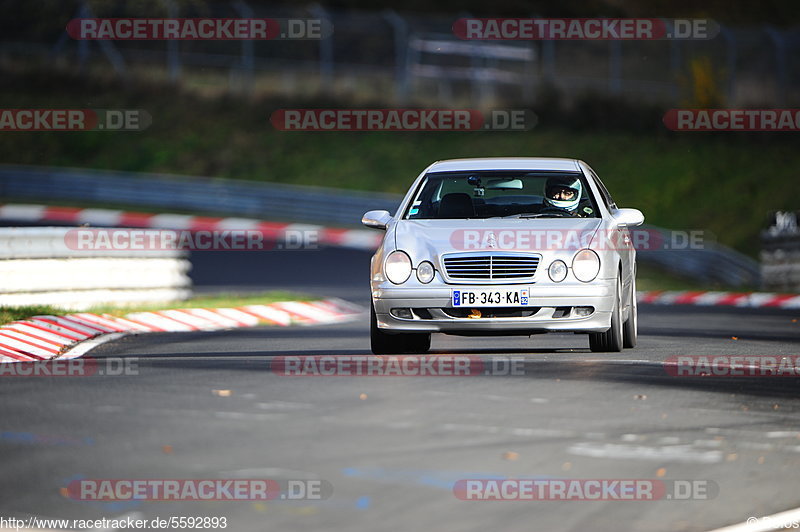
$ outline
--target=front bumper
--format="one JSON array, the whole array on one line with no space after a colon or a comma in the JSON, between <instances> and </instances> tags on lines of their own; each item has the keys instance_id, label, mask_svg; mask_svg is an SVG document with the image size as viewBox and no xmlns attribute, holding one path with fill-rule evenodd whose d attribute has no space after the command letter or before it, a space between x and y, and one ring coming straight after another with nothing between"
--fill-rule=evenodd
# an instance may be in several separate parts
<instances>
[{"instance_id":1,"label":"front bumper","mask_svg":"<svg viewBox=\"0 0 800 532\"><path fill-rule=\"evenodd\" d=\"M530 285L530 306L518 308L536 311L526 317L483 317L479 318L455 317L447 313L453 308L451 300L452 289L470 289L491 288L484 285L450 285L402 287L385 283L373 285L372 298L377 318L378 327L388 332L438 332L454 334L481 335L501 334L506 331L510 334L520 334L552 331L575 332L605 332L610 326L611 311L614 303L615 279L596 279L590 283L566 283L558 285ZM576 317L574 312L562 317L564 308L593 307L594 311L589 316ZM390 312L397 308L424 309L428 312L413 313L413 318L400 318ZM492 308L485 308L486 313L491 313Z\"/></svg>"}]
</instances>

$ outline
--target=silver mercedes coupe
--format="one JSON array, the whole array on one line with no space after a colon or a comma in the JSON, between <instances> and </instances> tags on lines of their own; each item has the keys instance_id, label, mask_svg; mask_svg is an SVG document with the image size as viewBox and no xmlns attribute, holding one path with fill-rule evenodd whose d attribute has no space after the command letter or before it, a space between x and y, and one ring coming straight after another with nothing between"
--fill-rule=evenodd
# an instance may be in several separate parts
<instances>
[{"instance_id":1,"label":"silver mercedes coupe","mask_svg":"<svg viewBox=\"0 0 800 532\"><path fill-rule=\"evenodd\" d=\"M580 160L557 158L476 158L440 161L429 166L417 177L394 215L386 211L370 211L361 218L365 226L387 231L371 262L371 349L375 354L424 353L430 349L431 333L480 336L499 335L529 335L553 331L588 334L591 351L614 352L637 345L636 258L629 228L644 223L641 211L617 207L605 186L590 167Z\"/></svg>"}]
</instances>

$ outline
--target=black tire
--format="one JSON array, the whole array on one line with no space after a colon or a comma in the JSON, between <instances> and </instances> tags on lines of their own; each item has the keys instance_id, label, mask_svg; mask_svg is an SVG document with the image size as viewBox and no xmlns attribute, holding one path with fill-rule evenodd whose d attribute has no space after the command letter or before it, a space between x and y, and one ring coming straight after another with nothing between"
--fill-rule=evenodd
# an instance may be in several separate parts
<instances>
[{"instance_id":1,"label":"black tire","mask_svg":"<svg viewBox=\"0 0 800 532\"><path fill-rule=\"evenodd\" d=\"M592 352L620 352L623 348L623 335L621 301L621 282L618 277L616 285L614 305L612 309L611 320L611 326L607 331L600 333L589 333L589 345Z\"/></svg>"},{"instance_id":2,"label":"black tire","mask_svg":"<svg viewBox=\"0 0 800 532\"><path fill-rule=\"evenodd\" d=\"M628 318L623 325L623 348L635 348L638 340L638 309L636 293L636 289L635 272L631 284L631 291L629 305L630 309Z\"/></svg>"},{"instance_id":3,"label":"black tire","mask_svg":"<svg viewBox=\"0 0 800 532\"><path fill-rule=\"evenodd\" d=\"M605 333L589 333L589 347L592 352L602 352L606 351L604 346L605 338Z\"/></svg>"},{"instance_id":4,"label":"black tire","mask_svg":"<svg viewBox=\"0 0 800 532\"><path fill-rule=\"evenodd\" d=\"M406 353L411 354L421 354L426 353L430 350L431 337L431 333L409 333L389 334L384 332L377 327L377 320L374 306L371 305L370 314L370 329L371 351L377 355L400 354Z\"/></svg>"}]
</instances>

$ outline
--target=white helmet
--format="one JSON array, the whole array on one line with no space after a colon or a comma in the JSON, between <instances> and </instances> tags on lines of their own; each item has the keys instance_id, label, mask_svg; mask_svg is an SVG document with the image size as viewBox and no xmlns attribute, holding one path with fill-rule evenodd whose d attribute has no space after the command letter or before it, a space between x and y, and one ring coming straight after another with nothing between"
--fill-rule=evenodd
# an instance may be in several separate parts
<instances>
[{"instance_id":1,"label":"white helmet","mask_svg":"<svg viewBox=\"0 0 800 532\"><path fill-rule=\"evenodd\" d=\"M559 176L549 178L545 185L545 203L554 207L571 211L576 209L580 201L582 190L582 185L580 179L576 177ZM570 191L573 193L571 198L567 199L556 199L557 194L559 196L565 191Z\"/></svg>"}]
</instances>

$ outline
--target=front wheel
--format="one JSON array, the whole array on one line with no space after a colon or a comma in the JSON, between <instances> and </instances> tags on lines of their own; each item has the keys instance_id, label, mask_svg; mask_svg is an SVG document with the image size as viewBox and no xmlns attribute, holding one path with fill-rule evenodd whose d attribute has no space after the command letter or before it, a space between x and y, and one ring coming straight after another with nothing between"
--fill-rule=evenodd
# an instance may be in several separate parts
<instances>
[{"instance_id":1,"label":"front wheel","mask_svg":"<svg viewBox=\"0 0 800 532\"><path fill-rule=\"evenodd\" d=\"M589 345L592 352L618 352L622 351L623 345L623 332L621 310L621 282L618 277L616 284L614 303L612 310L610 327L607 331L600 333L589 333Z\"/></svg>"},{"instance_id":2,"label":"front wheel","mask_svg":"<svg viewBox=\"0 0 800 532\"><path fill-rule=\"evenodd\" d=\"M635 276L631 283L631 291L629 305L629 317L625 322L623 328L623 346L626 348L632 348L636 347L638 338L638 313Z\"/></svg>"},{"instance_id":3,"label":"front wheel","mask_svg":"<svg viewBox=\"0 0 800 532\"><path fill-rule=\"evenodd\" d=\"M371 351L376 355L399 354L405 353L412 354L421 354L426 353L430 350L431 337L431 333L410 333L388 334L379 329L377 325L377 319L373 304L371 305L370 314L370 329Z\"/></svg>"}]
</instances>

